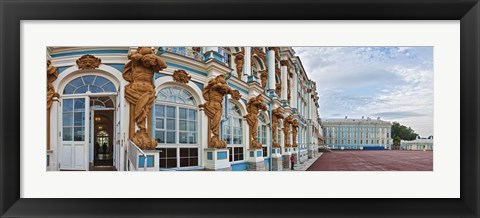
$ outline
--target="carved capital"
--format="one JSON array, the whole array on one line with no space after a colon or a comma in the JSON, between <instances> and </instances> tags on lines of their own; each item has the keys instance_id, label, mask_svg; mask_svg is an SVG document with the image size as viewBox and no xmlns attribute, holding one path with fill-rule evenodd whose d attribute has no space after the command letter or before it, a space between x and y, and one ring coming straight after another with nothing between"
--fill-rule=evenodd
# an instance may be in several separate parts
<instances>
[{"instance_id":1,"label":"carved capital","mask_svg":"<svg viewBox=\"0 0 480 218\"><path fill-rule=\"evenodd\" d=\"M290 65L289 61L287 60L281 60L280 62L281 66L285 66L289 67Z\"/></svg>"},{"instance_id":2,"label":"carved capital","mask_svg":"<svg viewBox=\"0 0 480 218\"><path fill-rule=\"evenodd\" d=\"M94 69L98 68L101 63L101 59L96 57L92 55L86 54L88 55L84 55L75 61L79 69L83 70Z\"/></svg>"},{"instance_id":3,"label":"carved capital","mask_svg":"<svg viewBox=\"0 0 480 218\"><path fill-rule=\"evenodd\" d=\"M186 84L187 83L191 80L191 77L186 71L182 70L175 70L172 76L174 81L177 82Z\"/></svg>"}]
</instances>

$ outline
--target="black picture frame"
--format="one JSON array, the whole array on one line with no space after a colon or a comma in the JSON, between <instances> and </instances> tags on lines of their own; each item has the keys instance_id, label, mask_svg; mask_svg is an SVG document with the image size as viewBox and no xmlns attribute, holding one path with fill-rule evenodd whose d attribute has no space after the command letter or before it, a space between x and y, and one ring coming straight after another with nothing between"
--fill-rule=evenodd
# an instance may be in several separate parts
<instances>
[{"instance_id":1,"label":"black picture frame","mask_svg":"<svg viewBox=\"0 0 480 218\"><path fill-rule=\"evenodd\" d=\"M91 216L114 217L160 217L164 216L195 217L306 217L340 217L369 217L373 216L384 217L479 217L479 138L478 134L479 114L479 33L480 6L477 0L296 0L243 0L179 0L173 1L127 0L102 0L98 1L84 0L0 0L1 25L0 30L0 69L0 217L7 217L87 217ZM20 198L20 109L20 97L29 94L20 92L20 20L163 20L252 20L256 19L269 20L460 20L461 31L461 91L461 127L460 131L461 155L461 197L457 199L263 199L26 199ZM321 181L308 181L317 186L321 188ZM163 188L152 186L151 182L147 188Z\"/></svg>"}]
</instances>

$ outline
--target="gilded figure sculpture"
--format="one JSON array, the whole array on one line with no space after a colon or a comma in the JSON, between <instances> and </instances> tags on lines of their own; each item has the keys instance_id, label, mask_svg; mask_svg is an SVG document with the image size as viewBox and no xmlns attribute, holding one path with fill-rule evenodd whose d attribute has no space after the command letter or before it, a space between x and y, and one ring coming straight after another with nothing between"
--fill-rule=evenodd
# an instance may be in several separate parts
<instances>
[{"instance_id":1,"label":"gilded figure sculpture","mask_svg":"<svg viewBox=\"0 0 480 218\"><path fill-rule=\"evenodd\" d=\"M250 144L249 148L252 149L258 148L262 148L262 143L261 145L258 141L257 143L258 120L258 114L260 110L264 110L263 111L267 110L267 108L262 99L262 95L260 93L259 95L248 100L247 105L246 104L248 114L245 116L247 123L249 126L250 137L249 140Z\"/></svg>"},{"instance_id":2,"label":"gilded figure sculpture","mask_svg":"<svg viewBox=\"0 0 480 218\"><path fill-rule=\"evenodd\" d=\"M296 119L292 121L292 138L293 140L292 145L293 147L297 147L298 146L296 140L297 136L298 124L298 119L297 121Z\"/></svg>"},{"instance_id":3,"label":"gilded figure sculpture","mask_svg":"<svg viewBox=\"0 0 480 218\"><path fill-rule=\"evenodd\" d=\"M208 118L208 138L209 136L208 145L209 148L226 148L227 144L225 141L221 141L220 136L220 125L222 114L222 105L223 99L226 94L231 94L233 99L239 100L241 96L238 90L232 90L228 85L225 80L224 75L219 75L209 81L207 86L202 90L202 95L206 102L199 105L200 110L204 111Z\"/></svg>"},{"instance_id":4,"label":"gilded figure sculpture","mask_svg":"<svg viewBox=\"0 0 480 218\"><path fill-rule=\"evenodd\" d=\"M264 71L260 71L261 84L263 89L267 88L266 87L268 77L268 73L267 70L262 70Z\"/></svg>"},{"instance_id":5,"label":"gilded figure sculpture","mask_svg":"<svg viewBox=\"0 0 480 218\"><path fill-rule=\"evenodd\" d=\"M58 69L52 65L50 60L47 60L47 150L50 150L50 110L53 103L53 101L54 97L58 98L60 94L56 93L56 92L54 87L52 83L58 78Z\"/></svg>"},{"instance_id":6,"label":"gilded figure sculpture","mask_svg":"<svg viewBox=\"0 0 480 218\"><path fill-rule=\"evenodd\" d=\"M80 57L80 58L76 60L76 63L79 69L84 70L88 70L95 69L99 67L101 63L101 59L89 54L87 54Z\"/></svg>"},{"instance_id":7,"label":"gilded figure sculpture","mask_svg":"<svg viewBox=\"0 0 480 218\"><path fill-rule=\"evenodd\" d=\"M152 77L153 78L154 73L167 68L166 62L161 58L155 54L153 49L146 47L139 47L136 52L128 55L129 61L125 64L123 72L123 78L130 83L125 86L125 98L130 104L130 129L129 138L140 148L144 150L151 150L155 149L157 143L155 139L151 138L151 129L146 125L151 123L151 111L155 98L155 90Z\"/></svg>"},{"instance_id":8,"label":"gilded figure sculpture","mask_svg":"<svg viewBox=\"0 0 480 218\"><path fill-rule=\"evenodd\" d=\"M287 82L287 98L289 102L291 98L291 93L290 89L291 91L290 84L290 80L288 77Z\"/></svg>"},{"instance_id":9,"label":"gilded figure sculpture","mask_svg":"<svg viewBox=\"0 0 480 218\"><path fill-rule=\"evenodd\" d=\"M235 54L235 61L237 73L238 78L241 79L243 69L244 61L244 56L243 52L239 52Z\"/></svg>"},{"instance_id":10,"label":"gilded figure sculpture","mask_svg":"<svg viewBox=\"0 0 480 218\"><path fill-rule=\"evenodd\" d=\"M185 83L184 84L188 83L191 79L191 77L186 71L182 70L175 70L172 76L174 81L181 83Z\"/></svg>"},{"instance_id":11,"label":"gilded figure sculpture","mask_svg":"<svg viewBox=\"0 0 480 218\"><path fill-rule=\"evenodd\" d=\"M291 144L289 144L289 136L290 126L292 123L293 119L292 115L289 115L289 116L285 118L283 123L284 125L284 143L285 147L291 147Z\"/></svg>"},{"instance_id":12,"label":"gilded figure sculpture","mask_svg":"<svg viewBox=\"0 0 480 218\"><path fill-rule=\"evenodd\" d=\"M282 114L281 108L277 108L273 110L272 111L272 147L277 148L281 148L280 143L277 142L277 130L278 120L280 119L284 119L283 112Z\"/></svg>"},{"instance_id":13,"label":"gilded figure sculpture","mask_svg":"<svg viewBox=\"0 0 480 218\"><path fill-rule=\"evenodd\" d=\"M282 86L282 84L281 83L277 83L276 86L276 92L278 96L281 96Z\"/></svg>"}]
</instances>

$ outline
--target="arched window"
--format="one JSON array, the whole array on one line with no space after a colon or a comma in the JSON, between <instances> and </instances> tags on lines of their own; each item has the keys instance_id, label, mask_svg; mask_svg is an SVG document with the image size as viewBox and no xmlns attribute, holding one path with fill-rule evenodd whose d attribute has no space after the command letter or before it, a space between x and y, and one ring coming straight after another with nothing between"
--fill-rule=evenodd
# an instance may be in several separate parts
<instances>
[{"instance_id":1,"label":"arched window","mask_svg":"<svg viewBox=\"0 0 480 218\"><path fill-rule=\"evenodd\" d=\"M85 75L87 76L82 76L75 79L69 82L65 87L63 91L63 94L80 94L88 92L94 93L115 92L117 91L115 86L112 81L109 80L104 77L95 75Z\"/></svg>"},{"instance_id":2,"label":"arched window","mask_svg":"<svg viewBox=\"0 0 480 218\"><path fill-rule=\"evenodd\" d=\"M225 125L224 134L224 138L227 142L229 151L230 152L229 157L229 162L244 160L244 156L243 135L243 124L242 115L239 107L235 103L229 102L228 106L228 110L229 118Z\"/></svg>"},{"instance_id":3,"label":"arched window","mask_svg":"<svg viewBox=\"0 0 480 218\"><path fill-rule=\"evenodd\" d=\"M90 107L93 108L114 108L114 106L112 98L109 96L107 97L90 97Z\"/></svg>"},{"instance_id":4,"label":"arched window","mask_svg":"<svg viewBox=\"0 0 480 218\"><path fill-rule=\"evenodd\" d=\"M259 114L258 119L257 142L258 141L261 145L262 143L263 155L264 157L268 156L267 142L266 137L267 139L266 133L267 135L267 124L265 116L263 114Z\"/></svg>"},{"instance_id":5,"label":"arched window","mask_svg":"<svg viewBox=\"0 0 480 218\"><path fill-rule=\"evenodd\" d=\"M160 168L170 168L194 166L198 166L198 109L197 104L192 94L188 91L180 87L167 87L162 89L158 92L154 110L155 116L155 137L159 146L161 151L160 156Z\"/></svg>"}]
</instances>

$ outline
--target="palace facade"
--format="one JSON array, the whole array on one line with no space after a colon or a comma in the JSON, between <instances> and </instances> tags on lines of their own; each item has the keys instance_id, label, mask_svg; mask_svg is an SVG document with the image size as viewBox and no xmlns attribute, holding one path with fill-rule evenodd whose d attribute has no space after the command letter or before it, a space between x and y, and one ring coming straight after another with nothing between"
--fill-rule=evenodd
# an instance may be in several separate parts
<instances>
[{"instance_id":1,"label":"palace facade","mask_svg":"<svg viewBox=\"0 0 480 218\"><path fill-rule=\"evenodd\" d=\"M380 118L374 119L361 117L361 119L350 119L346 117L343 119L330 119L322 120L323 131L325 138L325 146L330 149L340 149L342 150L347 149L370 150L378 150L391 149L392 144L391 133L391 123L386 121L380 120Z\"/></svg>"},{"instance_id":2,"label":"palace facade","mask_svg":"<svg viewBox=\"0 0 480 218\"><path fill-rule=\"evenodd\" d=\"M420 138L418 137L417 139L408 141L406 140L401 140L400 146L400 150L406 150L425 151L433 151L433 136L431 136L427 138Z\"/></svg>"},{"instance_id":3,"label":"palace facade","mask_svg":"<svg viewBox=\"0 0 480 218\"><path fill-rule=\"evenodd\" d=\"M324 143L318 110L319 104L316 89L316 83L308 78L300 59L291 47L47 47L47 171L70 170L116 170L120 171L209 170L257 171L280 170L289 167L289 156L295 155L297 163L316 156L318 146Z\"/></svg>"}]
</instances>

